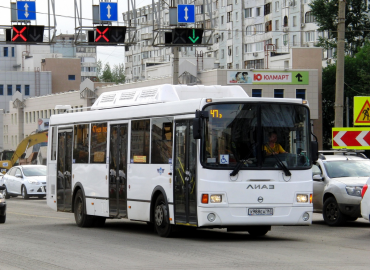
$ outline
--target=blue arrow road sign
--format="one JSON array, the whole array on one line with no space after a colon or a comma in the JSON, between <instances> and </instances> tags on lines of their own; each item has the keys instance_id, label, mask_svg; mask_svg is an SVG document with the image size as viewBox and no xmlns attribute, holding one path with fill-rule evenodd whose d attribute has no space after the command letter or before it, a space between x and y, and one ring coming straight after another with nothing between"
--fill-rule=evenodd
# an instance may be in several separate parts
<instances>
[{"instance_id":1,"label":"blue arrow road sign","mask_svg":"<svg viewBox=\"0 0 370 270\"><path fill-rule=\"evenodd\" d=\"M118 19L118 10L117 3L107 2L100 2L100 20L103 21L117 21Z\"/></svg>"},{"instance_id":2,"label":"blue arrow road sign","mask_svg":"<svg viewBox=\"0 0 370 270\"><path fill-rule=\"evenodd\" d=\"M195 6L193 5L178 5L178 23L195 23Z\"/></svg>"},{"instance_id":3,"label":"blue arrow road sign","mask_svg":"<svg viewBox=\"0 0 370 270\"><path fill-rule=\"evenodd\" d=\"M36 8L35 1L17 1L17 14L18 20L36 20Z\"/></svg>"}]
</instances>

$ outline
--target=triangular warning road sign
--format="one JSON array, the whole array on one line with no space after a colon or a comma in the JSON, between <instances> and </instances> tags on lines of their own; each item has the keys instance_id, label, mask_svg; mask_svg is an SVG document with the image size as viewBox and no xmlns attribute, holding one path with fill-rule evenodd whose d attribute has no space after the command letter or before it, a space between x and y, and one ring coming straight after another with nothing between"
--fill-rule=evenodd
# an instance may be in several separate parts
<instances>
[{"instance_id":1,"label":"triangular warning road sign","mask_svg":"<svg viewBox=\"0 0 370 270\"><path fill-rule=\"evenodd\" d=\"M359 113L359 114L356 119L355 124L358 123L370 123L370 104L368 100L367 99L364 105Z\"/></svg>"}]
</instances>

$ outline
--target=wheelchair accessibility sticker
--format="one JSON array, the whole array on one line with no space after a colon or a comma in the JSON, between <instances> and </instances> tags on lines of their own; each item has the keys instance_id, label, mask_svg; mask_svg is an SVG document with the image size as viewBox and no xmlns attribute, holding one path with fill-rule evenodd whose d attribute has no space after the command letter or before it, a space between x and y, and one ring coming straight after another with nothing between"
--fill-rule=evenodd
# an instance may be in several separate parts
<instances>
[{"instance_id":1,"label":"wheelchair accessibility sticker","mask_svg":"<svg viewBox=\"0 0 370 270\"><path fill-rule=\"evenodd\" d=\"M220 157L220 164L229 164L229 155L227 154L221 154Z\"/></svg>"}]
</instances>

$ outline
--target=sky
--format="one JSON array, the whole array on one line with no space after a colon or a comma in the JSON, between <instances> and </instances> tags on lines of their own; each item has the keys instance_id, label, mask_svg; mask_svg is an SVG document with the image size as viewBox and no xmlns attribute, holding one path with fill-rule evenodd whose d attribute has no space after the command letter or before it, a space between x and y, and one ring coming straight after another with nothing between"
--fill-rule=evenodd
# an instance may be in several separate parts
<instances>
[{"instance_id":1,"label":"sky","mask_svg":"<svg viewBox=\"0 0 370 270\"><path fill-rule=\"evenodd\" d=\"M69 33L70 34L74 33L75 24L74 9L75 0L54 0L55 4L56 24L56 28L57 30L56 35ZM103 62L103 65L109 62L112 67L125 61L124 54L124 46L97 46L97 58ZM48 4L49 0L36 0L36 21L32 22L33 25L48 25L48 18L47 14L48 10ZM83 26L92 26L92 5L99 5L99 0L81 0L82 3L82 8ZM10 13L10 0L0 0L0 26L11 26ZM122 13L127 11L127 0L112 0L111 2L118 2L118 24L114 21L113 25L123 25ZM139 7L146 5L151 4L151 0L136 0L136 6ZM51 25L54 26L53 17L51 17ZM53 9L50 6L51 14ZM78 5L81 1L77 0Z\"/></svg>"}]
</instances>

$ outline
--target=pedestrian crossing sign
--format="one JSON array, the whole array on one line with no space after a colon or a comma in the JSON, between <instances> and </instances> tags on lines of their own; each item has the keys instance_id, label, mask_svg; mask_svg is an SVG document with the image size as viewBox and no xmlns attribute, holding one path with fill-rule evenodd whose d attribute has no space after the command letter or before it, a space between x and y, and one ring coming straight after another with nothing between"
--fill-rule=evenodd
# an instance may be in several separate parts
<instances>
[{"instance_id":1,"label":"pedestrian crossing sign","mask_svg":"<svg viewBox=\"0 0 370 270\"><path fill-rule=\"evenodd\" d=\"M354 114L353 112L354 118L354 125L361 126L370 126L370 97L364 97L360 96L362 97L354 97Z\"/></svg>"}]
</instances>

